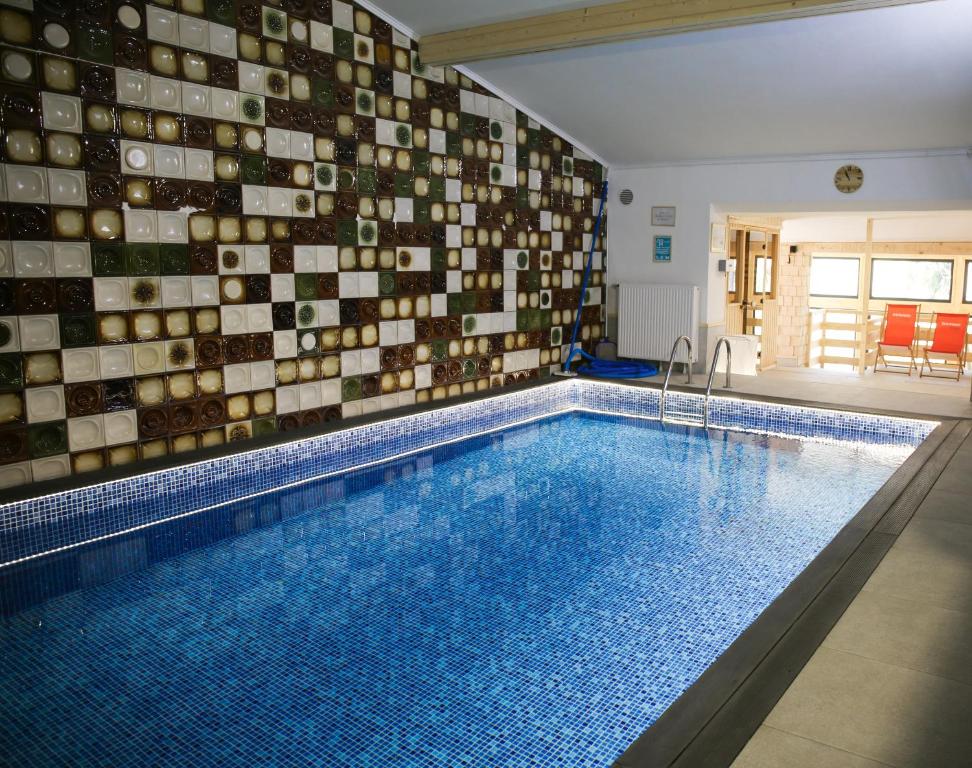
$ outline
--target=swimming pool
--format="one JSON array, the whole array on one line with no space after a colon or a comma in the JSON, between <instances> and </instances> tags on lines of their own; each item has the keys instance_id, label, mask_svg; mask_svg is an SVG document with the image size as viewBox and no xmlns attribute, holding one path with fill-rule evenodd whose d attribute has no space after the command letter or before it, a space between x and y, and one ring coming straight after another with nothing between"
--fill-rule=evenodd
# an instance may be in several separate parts
<instances>
[{"instance_id":1,"label":"swimming pool","mask_svg":"<svg viewBox=\"0 0 972 768\"><path fill-rule=\"evenodd\" d=\"M372 430L367 445L355 429L266 450L286 454L273 460L257 451L230 461L249 472L257 459L285 474L263 478L288 487L267 493L241 485L235 501L218 501L232 486L207 462L180 471L200 484L192 504L210 509L190 514L165 494L132 504L132 482L179 484L166 474L129 481L125 518L109 483L94 497L74 494L80 513L51 498L32 502L39 519L25 520L12 508L0 511L8 567L1 569L0 748L14 766L77 765L576 766L608 765L677 698L803 569L931 431L934 423L726 400L713 401L713 423L732 429L703 430L657 423L657 391L588 382L563 382L357 429ZM294 478L290 450L317 456L326 439L334 449L322 478ZM111 521L87 513L93 498L103 499Z\"/></svg>"}]
</instances>

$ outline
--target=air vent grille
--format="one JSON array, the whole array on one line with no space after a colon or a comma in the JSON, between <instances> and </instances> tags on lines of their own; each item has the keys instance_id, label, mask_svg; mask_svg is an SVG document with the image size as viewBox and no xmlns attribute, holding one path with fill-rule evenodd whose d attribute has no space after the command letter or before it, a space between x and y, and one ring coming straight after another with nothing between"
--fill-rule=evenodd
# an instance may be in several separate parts
<instances>
[{"instance_id":1,"label":"air vent grille","mask_svg":"<svg viewBox=\"0 0 972 768\"><path fill-rule=\"evenodd\" d=\"M631 189L623 189L620 193L619 198L620 202L624 205L630 205L633 201L634 197L633 193Z\"/></svg>"}]
</instances>

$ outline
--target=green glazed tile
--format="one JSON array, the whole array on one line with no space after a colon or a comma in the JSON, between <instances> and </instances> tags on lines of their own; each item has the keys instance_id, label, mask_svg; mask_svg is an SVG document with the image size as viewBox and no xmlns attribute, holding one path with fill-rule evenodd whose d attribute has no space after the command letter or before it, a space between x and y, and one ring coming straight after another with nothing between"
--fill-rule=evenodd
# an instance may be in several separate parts
<instances>
[{"instance_id":1,"label":"green glazed tile","mask_svg":"<svg viewBox=\"0 0 972 768\"><path fill-rule=\"evenodd\" d=\"M537 149L540 145L540 137L539 130L535 129L527 129L527 147L530 149Z\"/></svg>"},{"instance_id":2,"label":"green glazed tile","mask_svg":"<svg viewBox=\"0 0 972 768\"><path fill-rule=\"evenodd\" d=\"M272 416L254 419L252 422L253 432L253 436L257 436L272 433L276 431L276 419Z\"/></svg>"},{"instance_id":3,"label":"green glazed tile","mask_svg":"<svg viewBox=\"0 0 972 768\"><path fill-rule=\"evenodd\" d=\"M380 295L385 296L394 295L396 292L396 274L393 272L381 272L379 275L379 291Z\"/></svg>"},{"instance_id":4,"label":"green glazed tile","mask_svg":"<svg viewBox=\"0 0 972 768\"><path fill-rule=\"evenodd\" d=\"M16 353L0 355L0 389L5 390L16 389L20 389L24 386L22 362L21 354Z\"/></svg>"},{"instance_id":5,"label":"green glazed tile","mask_svg":"<svg viewBox=\"0 0 972 768\"><path fill-rule=\"evenodd\" d=\"M524 331L528 330L529 319L527 310L517 310L516 315L516 331Z\"/></svg>"},{"instance_id":6,"label":"green glazed tile","mask_svg":"<svg viewBox=\"0 0 972 768\"><path fill-rule=\"evenodd\" d=\"M431 252L431 270L439 272L447 270L447 253L445 249L439 248L433 248Z\"/></svg>"},{"instance_id":7,"label":"green glazed tile","mask_svg":"<svg viewBox=\"0 0 972 768\"><path fill-rule=\"evenodd\" d=\"M477 370L477 365L475 360L471 359L466 359L463 363L463 375L465 379L471 379L475 377Z\"/></svg>"},{"instance_id":8,"label":"green glazed tile","mask_svg":"<svg viewBox=\"0 0 972 768\"><path fill-rule=\"evenodd\" d=\"M124 246L126 257L128 275L135 276L159 275L160 268L159 245L151 243L129 243Z\"/></svg>"},{"instance_id":9,"label":"green glazed tile","mask_svg":"<svg viewBox=\"0 0 972 768\"><path fill-rule=\"evenodd\" d=\"M413 209L413 222L417 224L428 224L430 221L430 202L425 199L420 199L418 198L414 200Z\"/></svg>"},{"instance_id":10,"label":"green glazed tile","mask_svg":"<svg viewBox=\"0 0 972 768\"><path fill-rule=\"evenodd\" d=\"M527 330L533 331L541 329L540 315L540 311L536 309L527 310Z\"/></svg>"},{"instance_id":11,"label":"green glazed tile","mask_svg":"<svg viewBox=\"0 0 972 768\"><path fill-rule=\"evenodd\" d=\"M476 116L469 113L462 113L460 116L460 131L463 136L472 137L476 136Z\"/></svg>"},{"instance_id":12,"label":"green glazed tile","mask_svg":"<svg viewBox=\"0 0 972 768\"><path fill-rule=\"evenodd\" d=\"M250 155L244 155L241 160L241 179L243 184L258 185L265 185L267 176L267 162L265 157Z\"/></svg>"},{"instance_id":13,"label":"green glazed tile","mask_svg":"<svg viewBox=\"0 0 972 768\"><path fill-rule=\"evenodd\" d=\"M525 113L517 109L516 116L516 123L517 127L522 128L526 128L529 123L529 116Z\"/></svg>"},{"instance_id":14,"label":"green glazed tile","mask_svg":"<svg viewBox=\"0 0 972 768\"><path fill-rule=\"evenodd\" d=\"M469 314L475 312L476 302L476 294L471 291L461 293L462 301L462 314Z\"/></svg>"},{"instance_id":15,"label":"green glazed tile","mask_svg":"<svg viewBox=\"0 0 972 768\"><path fill-rule=\"evenodd\" d=\"M111 33L109 29L104 29L84 26L79 28L77 37L78 45L78 57L84 59L107 65L113 64L113 46Z\"/></svg>"},{"instance_id":16,"label":"green glazed tile","mask_svg":"<svg viewBox=\"0 0 972 768\"><path fill-rule=\"evenodd\" d=\"M459 133L453 132L446 132L446 152L449 157L455 158L460 156L461 152L461 137Z\"/></svg>"},{"instance_id":17,"label":"green glazed tile","mask_svg":"<svg viewBox=\"0 0 972 768\"><path fill-rule=\"evenodd\" d=\"M395 173L394 181L395 197L413 197L413 180L411 174L402 172Z\"/></svg>"},{"instance_id":18,"label":"green glazed tile","mask_svg":"<svg viewBox=\"0 0 972 768\"><path fill-rule=\"evenodd\" d=\"M345 402L357 400L361 399L361 380L357 375L352 377L347 377L342 380L342 400Z\"/></svg>"},{"instance_id":19,"label":"green glazed tile","mask_svg":"<svg viewBox=\"0 0 972 768\"><path fill-rule=\"evenodd\" d=\"M207 0L206 5L206 16L212 21L229 26L235 26L236 20L235 6L233 0Z\"/></svg>"},{"instance_id":20,"label":"green glazed tile","mask_svg":"<svg viewBox=\"0 0 972 768\"><path fill-rule=\"evenodd\" d=\"M30 458L41 458L67 452L67 430L65 421L56 421L35 425L29 428L28 435L28 447Z\"/></svg>"},{"instance_id":21,"label":"green glazed tile","mask_svg":"<svg viewBox=\"0 0 972 768\"><path fill-rule=\"evenodd\" d=\"M434 177L429 180L429 198L435 202L444 202L446 198L445 195L445 180L441 177Z\"/></svg>"},{"instance_id":22,"label":"green glazed tile","mask_svg":"<svg viewBox=\"0 0 972 768\"><path fill-rule=\"evenodd\" d=\"M559 346L562 342L562 331L560 327L555 327L551 329L550 336L550 342L551 346Z\"/></svg>"},{"instance_id":23,"label":"green glazed tile","mask_svg":"<svg viewBox=\"0 0 972 768\"><path fill-rule=\"evenodd\" d=\"M549 328L552 323L552 311L549 309L540 309L540 324L541 328Z\"/></svg>"},{"instance_id":24,"label":"green glazed tile","mask_svg":"<svg viewBox=\"0 0 972 768\"><path fill-rule=\"evenodd\" d=\"M343 220L338 222L338 245L347 246L352 246L357 245L358 235L358 225L356 220Z\"/></svg>"},{"instance_id":25,"label":"green glazed tile","mask_svg":"<svg viewBox=\"0 0 972 768\"><path fill-rule=\"evenodd\" d=\"M376 191L376 173L374 169L370 168L359 168L357 172L357 189L360 194L367 195L374 195Z\"/></svg>"},{"instance_id":26,"label":"green glazed tile","mask_svg":"<svg viewBox=\"0 0 972 768\"><path fill-rule=\"evenodd\" d=\"M337 185L338 189L343 191L353 189L355 186L355 175L352 169L344 167L338 169L337 178Z\"/></svg>"},{"instance_id":27,"label":"green glazed tile","mask_svg":"<svg viewBox=\"0 0 972 768\"><path fill-rule=\"evenodd\" d=\"M295 285L295 296L298 301L302 301L313 300L317 298L316 274L312 273L298 273L294 275Z\"/></svg>"},{"instance_id":28,"label":"green glazed tile","mask_svg":"<svg viewBox=\"0 0 972 768\"><path fill-rule=\"evenodd\" d=\"M517 168L529 168L529 157L530 151L528 147L522 146L518 146L516 152Z\"/></svg>"},{"instance_id":29,"label":"green glazed tile","mask_svg":"<svg viewBox=\"0 0 972 768\"><path fill-rule=\"evenodd\" d=\"M462 314L462 294L458 293L449 293L447 296L447 314L452 315Z\"/></svg>"},{"instance_id":30,"label":"green glazed tile","mask_svg":"<svg viewBox=\"0 0 972 768\"><path fill-rule=\"evenodd\" d=\"M540 273L536 271L529 271L526 277L527 289L531 291L537 291L540 287Z\"/></svg>"},{"instance_id":31,"label":"green glazed tile","mask_svg":"<svg viewBox=\"0 0 972 768\"><path fill-rule=\"evenodd\" d=\"M448 344L446 340L440 340L433 340L431 343L431 352L432 360L436 362L440 362L447 359L448 351Z\"/></svg>"},{"instance_id":32,"label":"green glazed tile","mask_svg":"<svg viewBox=\"0 0 972 768\"><path fill-rule=\"evenodd\" d=\"M184 275L189 274L190 269L188 251L188 247L183 244L161 244L159 248L160 272L164 275Z\"/></svg>"},{"instance_id":33,"label":"green glazed tile","mask_svg":"<svg viewBox=\"0 0 972 768\"><path fill-rule=\"evenodd\" d=\"M354 34L346 30L335 28L333 30L333 45L335 55L345 59L354 60Z\"/></svg>"},{"instance_id":34,"label":"green glazed tile","mask_svg":"<svg viewBox=\"0 0 972 768\"><path fill-rule=\"evenodd\" d=\"M70 348L90 346L96 344L96 316L92 314L79 314L69 315L59 315L61 345L65 348Z\"/></svg>"},{"instance_id":35,"label":"green glazed tile","mask_svg":"<svg viewBox=\"0 0 972 768\"><path fill-rule=\"evenodd\" d=\"M477 324L475 315L470 314L465 316L463 319L463 330L464 334L469 335L475 333Z\"/></svg>"},{"instance_id":36,"label":"green glazed tile","mask_svg":"<svg viewBox=\"0 0 972 768\"><path fill-rule=\"evenodd\" d=\"M98 277L107 276L126 276L126 261L121 244L113 243L109 244L93 244L92 260L93 264L93 274Z\"/></svg>"},{"instance_id":37,"label":"green glazed tile","mask_svg":"<svg viewBox=\"0 0 972 768\"><path fill-rule=\"evenodd\" d=\"M412 159L413 169L416 175L423 176L427 176L430 172L430 164L429 153L423 150L416 150L412 152Z\"/></svg>"},{"instance_id":38,"label":"green glazed tile","mask_svg":"<svg viewBox=\"0 0 972 768\"><path fill-rule=\"evenodd\" d=\"M332 108L334 105L333 84L329 81L319 76L313 76L311 81L312 91L312 104L315 106Z\"/></svg>"},{"instance_id":39,"label":"green glazed tile","mask_svg":"<svg viewBox=\"0 0 972 768\"><path fill-rule=\"evenodd\" d=\"M516 193L516 208L521 209L529 209L529 190L524 187L518 187Z\"/></svg>"}]
</instances>

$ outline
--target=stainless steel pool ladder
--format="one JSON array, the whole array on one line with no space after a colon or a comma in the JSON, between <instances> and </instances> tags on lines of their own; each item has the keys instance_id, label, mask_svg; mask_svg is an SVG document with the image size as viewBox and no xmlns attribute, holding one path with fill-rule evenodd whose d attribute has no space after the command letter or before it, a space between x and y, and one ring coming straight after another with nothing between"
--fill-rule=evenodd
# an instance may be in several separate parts
<instances>
[{"instance_id":1,"label":"stainless steel pool ladder","mask_svg":"<svg viewBox=\"0 0 972 768\"><path fill-rule=\"evenodd\" d=\"M709 420L709 403L714 379L720 351L724 344L727 358L725 377L725 389L731 388L731 347L728 337L722 336L717 341L713 356L708 379L703 406L703 427L707 428Z\"/></svg>"},{"instance_id":2,"label":"stainless steel pool ladder","mask_svg":"<svg viewBox=\"0 0 972 768\"><path fill-rule=\"evenodd\" d=\"M725 388L731 388L731 346L728 338L724 336L718 339L714 351L701 413L667 411L665 406L671 374L674 364L674 359L680 344L684 339L688 350L688 360L686 364L687 376L687 383L691 385L691 361L692 347L691 340L686 336L681 336L676 341L672 350L660 400L659 410L661 422L678 420L683 423L694 424L707 428L709 420L709 403L717 365L722 347L725 346L727 360L725 384Z\"/></svg>"},{"instance_id":3,"label":"stainless steel pool ladder","mask_svg":"<svg viewBox=\"0 0 972 768\"><path fill-rule=\"evenodd\" d=\"M687 374L687 384L691 385L692 381L691 361L692 355L692 343L690 338L686 335L682 335L676 339L672 349L661 395L659 407L660 420L665 422L666 418L665 403L671 376L674 367L675 357L678 351L681 342L685 342L687 349L687 357L685 365L685 369ZM688 414L674 413L675 416L690 416L697 418L695 414Z\"/></svg>"}]
</instances>

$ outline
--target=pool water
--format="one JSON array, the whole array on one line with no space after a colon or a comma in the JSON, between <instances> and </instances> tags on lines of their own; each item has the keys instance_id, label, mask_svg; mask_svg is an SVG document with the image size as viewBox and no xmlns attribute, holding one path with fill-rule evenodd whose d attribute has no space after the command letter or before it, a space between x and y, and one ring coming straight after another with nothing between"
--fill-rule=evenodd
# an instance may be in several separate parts
<instances>
[{"instance_id":1,"label":"pool water","mask_svg":"<svg viewBox=\"0 0 972 768\"><path fill-rule=\"evenodd\" d=\"M7 612L0 626L0 753L9 766L307 766L369 768L607 766L707 668L834 536L912 451L911 447L837 444L679 427L649 421L574 412L452 444L344 475L304 484L0 571L0 597ZM79 587L34 603L47 582Z\"/></svg>"}]
</instances>

